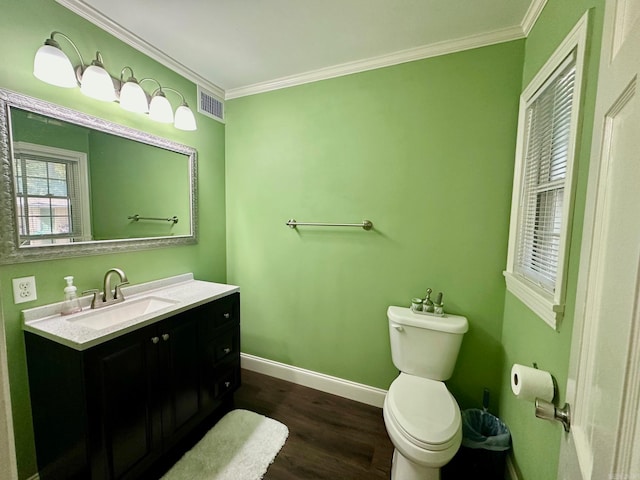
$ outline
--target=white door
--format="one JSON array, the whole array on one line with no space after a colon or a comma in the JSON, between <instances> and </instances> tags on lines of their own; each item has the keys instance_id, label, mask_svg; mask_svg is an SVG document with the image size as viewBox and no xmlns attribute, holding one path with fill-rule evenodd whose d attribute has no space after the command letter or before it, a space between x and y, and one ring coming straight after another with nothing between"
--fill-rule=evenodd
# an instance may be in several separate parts
<instances>
[{"instance_id":1,"label":"white door","mask_svg":"<svg viewBox=\"0 0 640 480\"><path fill-rule=\"evenodd\" d=\"M565 480L640 480L640 427L638 423L640 402L640 91L640 0L606 0L604 28L583 239L567 396L572 409L572 424L570 433L565 435L562 445L558 478Z\"/></svg>"}]
</instances>

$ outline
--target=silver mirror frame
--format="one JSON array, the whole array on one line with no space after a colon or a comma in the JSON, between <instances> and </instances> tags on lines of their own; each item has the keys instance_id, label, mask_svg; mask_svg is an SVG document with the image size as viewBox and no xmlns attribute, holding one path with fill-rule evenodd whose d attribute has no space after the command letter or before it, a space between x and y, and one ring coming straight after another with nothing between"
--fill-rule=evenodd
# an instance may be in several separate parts
<instances>
[{"instance_id":1,"label":"silver mirror frame","mask_svg":"<svg viewBox=\"0 0 640 480\"><path fill-rule=\"evenodd\" d=\"M197 243L197 152L194 148L64 107L8 90L0 89L0 264L11 264L71 257L107 254L157 248L187 245ZM191 187L190 198L191 215L190 222L191 235L144 238L106 240L33 247L19 247L12 166L10 107L15 107L93 129L187 155L189 159Z\"/></svg>"}]
</instances>

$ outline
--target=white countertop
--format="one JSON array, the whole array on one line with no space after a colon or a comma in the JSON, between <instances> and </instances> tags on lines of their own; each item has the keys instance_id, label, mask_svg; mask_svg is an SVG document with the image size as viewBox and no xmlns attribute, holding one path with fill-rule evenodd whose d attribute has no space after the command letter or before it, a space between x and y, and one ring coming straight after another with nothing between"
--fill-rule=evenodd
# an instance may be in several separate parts
<instances>
[{"instance_id":1,"label":"white countertop","mask_svg":"<svg viewBox=\"0 0 640 480\"><path fill-rule=\"evenodd\" d=\"M126 301L112 306L102 307L100 311L115 307L136 299L142 298L151 294L176 302L166 307L114 326L97 330L74 323L73 320L95 310L90 309L92 295L81 297L82 312L64 316L60 314L62 302L51 304L22 311L23 315L23 330L33 333L80 351L84 350L129 332L151 324L197 306L239 291L239 286L194 280L193 274L189 273L146 283L123 287L122 291Z\"/></svg>"}]
</instances>

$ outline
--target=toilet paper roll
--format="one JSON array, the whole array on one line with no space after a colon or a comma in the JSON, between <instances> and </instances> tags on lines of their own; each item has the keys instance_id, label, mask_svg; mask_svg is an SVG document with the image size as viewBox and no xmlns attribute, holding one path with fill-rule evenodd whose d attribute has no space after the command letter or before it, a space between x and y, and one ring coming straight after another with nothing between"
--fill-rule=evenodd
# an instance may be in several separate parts
<instances>
[{"instance_id":1,"label":"toilet paper roll","mask_svg":"<svg viewBox=\"0 0 640 480\"><path fill-rule=\"evenodd\" d=\"M553 378L549 372L517 364L513 364L511 371L511 387L514 394L518 399L529 401L535 401L536 398L542 399L548 402L552 402L555 392Z\"/></svg>"}]
</instances>

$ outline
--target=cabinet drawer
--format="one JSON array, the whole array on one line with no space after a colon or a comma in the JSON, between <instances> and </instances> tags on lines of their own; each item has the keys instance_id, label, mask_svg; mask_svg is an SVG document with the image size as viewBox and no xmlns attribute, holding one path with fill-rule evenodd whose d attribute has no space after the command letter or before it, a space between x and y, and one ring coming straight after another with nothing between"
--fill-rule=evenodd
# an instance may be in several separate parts
<instances>
[{"instance_id":1,"label":"cabinet drawer","mask_svg":"<svg viewBox=\"0 0 640 480\"><path fill-rule=\"evenodd\" d=\"M229 357L236 356L239 354L239 331L236 327L231 329L227 330L220 333L215 340L213 346L214 361L217 363Z\"/></svg>"},{"instance_id":2,"label":"cabinet drawer","mask_svg":"<svg viewBox=\"0 0 640 480\"><path fill-rule=\"evenodd\" d=\"M201 387L203 408L207 409L214 408L215 406L224 395L234 392L240 385L240 363L236 358L235 360L221 364L217 368L206 369L202 371L202 382Z\"/></svg>"},{"instance_id":3,"label":"cabinet drawer","mask_svg":"<svg viewBox=\"0 0 640 480\"><path fill-rule=\"evenodd\" d=\"M238 361L240 356L240 333L238 325L227 329L217 331L215 337L201 338L201 346L200 350L202 353L201 364L203 369L210 374L216 370L218 364L233 361Z\"/></svg>"},{"instance_id":4,"label":"cabinet drawer","mask_svg":"<svg viewBox=\"0 0 640 480\"><path fill-rule=\"evenodd\" d=\"M235 391L240 386L240 369L238 364L235 363L224 368L217 369L216 375L217 381L216 379L215 395L217 399L228 393Z\"/></svg>"},{"instance_id":5,"label":"cabinet drawer","mask_svg":"<svg viewBox=\"0 0 640 480\"><path fill-rule=\"evenodd\" d=\"M201 306L198 313L200 325L201 334L207 337L213 336L216 329L225 327L239 322L240 314L240 309L239 294L236 293L231 295L221 298L209 304Z\"/></svg>"}]
</instances>

